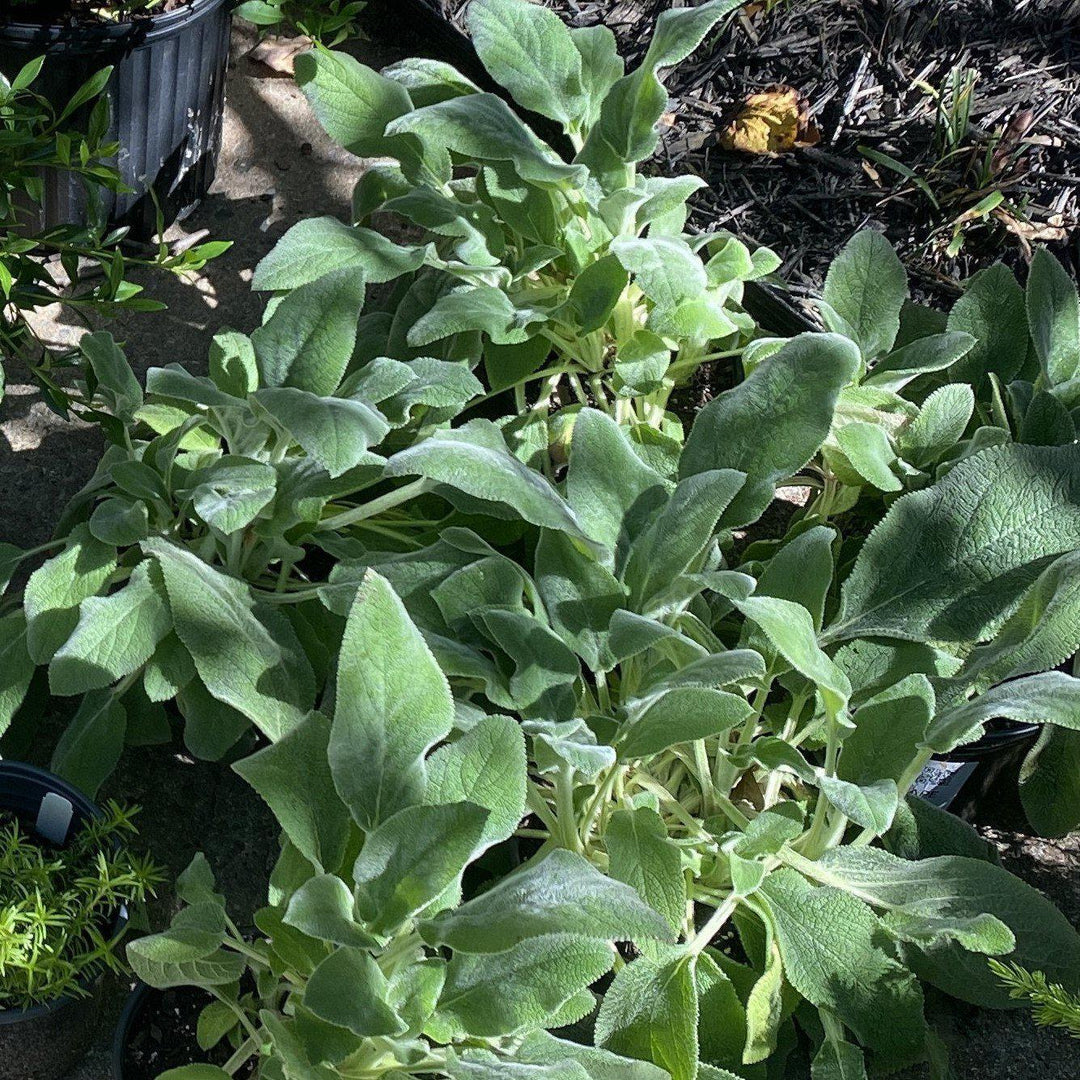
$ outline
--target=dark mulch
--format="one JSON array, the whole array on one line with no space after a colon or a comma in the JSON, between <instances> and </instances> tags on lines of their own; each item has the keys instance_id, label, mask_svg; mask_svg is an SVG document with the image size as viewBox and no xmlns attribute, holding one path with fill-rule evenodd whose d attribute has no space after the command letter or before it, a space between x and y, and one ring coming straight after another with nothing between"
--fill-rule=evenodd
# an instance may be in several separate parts
<instances>
[{"instance_id":1,"label":"dark mulch","mask_svg":"<svg viewBox=\"0 0 1080 1080\"><path fill-rule=\"evenodd\" d=\"M1018 266L1026 261L1031 243L1046 240L1080 272L1080 253L1074 233L1080 219L1080 4L1077 0L953 0L946 4L906 0L757 0L667 79L673 103L658 168L700 173L711 185L697 196L696 224L702 228L727 227L751 240L774 247L785 258L782 274L796 291L819 291L830 258L855 231L868 226L883 230L899 248L921 291L946 297L958 294L958 282L1000 258ZM818 146L773 158L724 151L719 145L721 132L746 96L774 84L789 84L805 96L822 136ZM656 18L673 0L543 0L573 26L603 22L615 32L625 56L641 57ZM976 77L969 126L961 151L944 161L935 130L936 105L931 90L940 90L953 68ZM946 253L953 221L997 187L1007 200L987 223L970 227L959 255ZM912 182L861 155L861 145L895 158L928 182L940 209ZM426 0L463 28L468 0ZM982 175L984 159L999 151L989 175ZM693 6L696 0L674 0L674 6Z\"/></svg>"}]
</instances>

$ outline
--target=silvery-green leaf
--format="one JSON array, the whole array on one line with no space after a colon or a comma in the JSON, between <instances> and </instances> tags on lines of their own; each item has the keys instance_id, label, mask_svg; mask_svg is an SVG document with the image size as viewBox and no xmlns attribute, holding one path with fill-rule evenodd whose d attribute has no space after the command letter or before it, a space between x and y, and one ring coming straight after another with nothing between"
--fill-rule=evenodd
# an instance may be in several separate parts
<instances>
[{"instance_id":1,"label":"silvery-green leaf","mask_svg":"<svg viewBox=\"0 0 1080 1080\"><path fill-rule=\"evenodd\" d=\"M192 658L200 678L212 694L248 717L269 738L275 741L298 724L314 703L315 684L309 665L290 629L286 635L280 625L263 621L254 613L255 604L247 585L212 568L188 550L156 537L143 542L143 550L156 558L161 567L175 632Z\"/></svg>"},{"instance_id":2,"label":"silvery-green leaf","mask_svg":"<svg viewBox=\"0 0 1080 1080\"><path fill-rule=\"evenodd\" d=\"M432 803L470 802L489 811L473 856L511 836L525 813L526 773L525 741L519 724L510 717L496 715L484 718L454 742L439 748L427 760L428 783L425 799Z\"/></svg>"},{"instance_id":3,"label":"silvery-green leaf","mask_svg":"<svg viewBox=\"0 0 1080 1080\"><path fill-rule=\"evenodd\" d=\"M88 524L91 534L102 543L119 547L126 547L138 543L149 535L149 517L146 504L141 501L132 501L126 498L112 497L103 500L95 507Z\"/></svg>"},{"instance_id":4,"label":"silvery-green leaf","mask_svg":"<svg viewBox=\"0 0 1080 1080\"><path fill-rule=\"evenodd\" d=\"M1027 723L1045 723L1080 731L1080 679L1057 671L1050 671L1003 683L978 696L944 711L935 717L926 734L925 744L939 753L945 753L979 736L983 724L992 719L1001 718Z\"/></svg>"},{"instance_id":5,"label":"silvery-green leaf","mask_svg":"<svg viewBox=\"0 0 1080 1080\"><path fill-rule=\"evenodd\" d=\"M530 613L490 607L475 612L474 618L489 638L514 663L508 686L515 707L526 717L550 717L554 720L568 720L574 711L577 700L573 685L580 675L580 661L560 637Z\"/></svg>"},{"instance_id":6,"label":"silvery-green leaf","mask_svg":"<svg viewBox=\"0 0 1080 1080\"><path fill-rule=\"evenodd\" d=\"M738 6L738 0L713 0L697 7L670 9L661 12L647 53L639 67L613 83L603 100L598 117L579 156L591 169L603 177L609 190L625 180L626 171L618 166L644 160L653 154L659 139L655 127L667 106L667 94L658 76L658 70L678 64L692 53L721 18ZM601 68L605 74L597 89L611 79L606 59Z\"/></svg>"},{"instance_id":7,"label":"silvery-green leaf","mask_svg":"<svg viewBox=\"0 0 1080 1080\"><path fill-rule=\"evenodd\" d=\"M479 87L450 64L439 60L423 57L410 57L383 68L381 74L405 87L415 107L420 108L451 97L479 92Z\"/></svg>"},{"instance_id":8,"label":"silvery-green leaf","mask_svg":"<svg viewBox=\"0 0 1080 1080\"><path fill-rule=\"evenodd\" d=\"M147 661L159 642L172 629L172 620L158 568L152 561L138 563L124 587L105 597L89 597L80 604L79 621L73 633L54 655L49 665L50 691L57 695L71 695L105 687L133 672Z\"/></svg>"},{"instance_id":9,"label":"silvery-green leaf","mask_svg":"<svg viewBox=\"0 0 1080 1080\"><path fill-rule=\"evenodd\" d=\"M127 946L127 957L133 969L140 979L158 989L187 985L208 987L227 985L239 979L247 964L243 956L221 948L225 930L225 909L217 900L208 899L189 906L176 915L169 929L161 933L137 939Z\"/></svg>"},{"instance_id":10,"label":"silvery-green leaf","mask_svg":"<svg viewBox=\"0 0 1080 1080\"><path fill-rule=\"evenodd\" d=\"M627 343L620 348L615 358L613 370L615 388L620 397L631 397L651 393L660 388L671 361L671 352L661 337L649 330L638 330Z\"/></svg>"},{"instance_id":11,"label":"silvery-green leaf","mask_svg":"<svg viewBox=\"0 0 1080 1080\"><path fill-rule=\"evenodd\" d=\"M611 568L620 563L630 543L666 501L671 486L658 472L646 464L636 452L623 430L610 418L596 410L584 409L575 418L566 485L566 495L585 532L606 550L606 564Z\"/></svg>"},{"instance_id":12,"label":"silvery-green leaf","mask_svg":"<svg viewBox=\"0 0 1080 1080\"><path fill-rule=\"evenodd\" d=\"M586 99L586 107L581 120L581 129L587 133L599 117L603 101L611 87L624 75L625 65L618 53L618 46L613 32L607 26L595 25L587 27L575 27L570 30L572 40L582 58L581 69L582 88Z\"/></svg>"},{"instance_id":13,"label":"silvery-green leaf","mask_svg":"<svg viewBox=\"0 0 1080 1080\"><path fill-rule=\"evenodd\" d=\"M1080 450L1076 446L1059 448L1007 446L984 451L959 463L936 486L900 497L865 543L843 589L838 619L826 630L826 640L837 641L858 636L882 635L922 641L959 642L979 640L1013 609L1027 586L1035 579L1046 558L1080 546Z\"/></svg>"},{"instance_id":14,"label":"silvery-green leaf","mask_svg":"<svg viewBox=\"0 0 1080 1080\"><path fill-rule=\"evenodd\" d=\"M751 649L740 648L705 655L681 667L648 687L650 694L662 688L689 687L697 686L717 688L755 679L765 674L766 667L764 659L760 653Z\"/></svg>"},{"instance_id":15,"label":"silvery-green leaf","mask_svg":"<svg viewBox=\"0 0 1080 1080\"><path fill-rule=\"evenodd\" d=\"M444 146L460 156L477 161L511 161L523 179L544 186L558 186L564 183L578 183L582 175L582 167L565 164L527 128L502 99L486 92L448 99L402 115L387 125L385 134L390 137L412 134L418 135L427 143Z\"/></svg>"},{"instance_id":16,"label":"silvery-green leaf","mask_svg":"<svg viewBox=\"0 0 1080 1080\"><path fill-rule=\"evenodd\" d=\"M596 1040L598 1044L619 1054L652 1062L667 1070L673 1080L695 1080L698 1066L698 1000L694 979L694 956L688 952L671 950L671 957L659 963L643 956L623 967L606 993L596 1021Z\"/></svg>"},{"instance_id":17,"label":"silvery-green leaf","mask_svg":"<svg viewBox=\"0 0 1080 1080\"><path fill-rule=\"evenodd\" d=\"M1033 445L1060 445L1074 442L1076 438L1076 426L1074 420L1067 406L1053 394L1045 391L1039 391L1034 394L1024 415L1017 438L1018 442Z\"/></svg>"},{"instance_id":18,"label":"silvery-green leaf","mask_svg":"<svg viewBox=\"0 0 1080 1080\"><path fill-rule=\"evenodd\" d=\"M973 928L972 920L981 919L982 930L989 933L993 927L986 916L1007 927L1015 937L1016 948L1008 956L1029 969L1043 971L1049 980L1075 984L1080 970L1080 936L1063 915L1036 890L991 861L953 856L910 861L876 848L840 848L825 854L820 864L820 877L838 888L855 892L876 907L940 922L941 939L935 945L927 941L914 965L920 976L961 1000L992 1007L1008 1007L1008 995L979 954L971 955L959 944L948 944L951 924ZM1008 942L999 932L997 939L1007 952Z\"/></svg>"},{"instance_id":19,"label":"silvery-green leaf","mask_svg":"<svg viewBox=\"0 0 1080 1080\"><path fill-rule=\"evenodd\" d=\"M16 711L23 702L36 666L27 649L25 616L20 609L0 618L0 736L7 729Z\"/></svg>"},{"instance_id":20,"label":"silvery-green leaf","mask_svg":"<svg viewBox=\"0 0 1080 1080\"><path fill-rule=\"evenodd\" d=\"M864 359L870 360L889 351L898 333L900 312L908 295L907 273L891 245L881 234L867 229L859 232L848 242L830 266L826 279L823 295L824 301L850 326Z\"/></svg>"},{"instance_id":21,"label":"silvery-green leaf","mask_svg":"<svg viewBox=\"0 0 1080 1080\"><path fill-rule=\"evenodd\" d=\"M803 334L792 339L780 350L758 364L742 384L717 396L698 414L683 453L679 473L684 477L711 469L735 469L747 474L747 481L724 515L723 523L733 527L755 520L774 496L776 483L795 474L815 455L830 431L839 391L850 382L859 363L856 346L835 334Z\"/></svg>"},{"instance_id":22,"label":"silvery-green leaf","mask_svg":"<svg viewBox=\"0 0 1080 1080\"><path fill-rule=\"evenodd\" d=\"M366 925L378 934L388 934L437 898L458 878L479 843L489 812L468 801L449 804L406 806L371 830L353 868L357 912Z\"/></svg>"},{"instance_id":23,"label":"silvery-green leaf","mask_svg":"<svg viewBox=\"0 0 1080 1080\"><path fill-rule=\"evenodd\" d=\"M656 754L673 745L705 738L727 731L746 720L753 711L746 699L738 695L704 687L685 686L667 690L648 706L636 720L621 725L617 747L620 759L628 761Z\"/></svg>"},{"instance_id":24,"label":"silvery-green leaf","mask_svg":"<svg viewBox=\"0 0 1080 1080\"><path fill-rule=\"evenodd\" d=\"M518 1048L516 1056L523 1062L541 1064L555 1064L572 1061L583 1065L590 1080L668 1080L668 1075L658 1067L650 1063L631 1060L601 1049L558 1038L545 1031L536 1031L527 1035Z\"/></svg>"},{"instance_id":25,"label":"silvery-green leaf","mask_svg":"<svg viewBox=\"0 0 1080 1080\"><path fill-rule=\"evenodd\" d=\"M918 1059L922 1052L926 1030L921 989L915 976L898 962L885 947L886 938L882 924L866 904L841 888L812 885L791 870L782 869L769 875L761 889L773 918L786 980L813 1005L832 1010L863 1044L881 1055L883 1059L898 1062Z\"/></svg>"},{"instance_id":26,"label":"silvery-green leaf","mask_svg":"<svg viewBox=\"0 0 1080 1080\"><path fill-rule=\"evenodd\" d=\"M348 813L334 789L327 757L331 726L323 714L313 711L281 740L236 763L233 769L249 783L271 808L288 838L299 853L319 870L335 871L341 864L349 834Z\"/></svg>"},{"instance_id":27,"label":"silvery-green leaf","mask_svg":"<svg viewBox=\"0 0 1080 1080\"><path fill-rule=\"evenodd\" d=\"M203 521L226 534L237 533L247 527L272 501L276 493L277 473L271 465L254 459L235 455L225 455L207 467L192 474L191 498L195 511Z\"/></svg>"},{"instance_id":28,"label":"silvery-green leaf","mask_svg":"<svg viewBox=\"0 0 1080 1080\"><path fill-rule=\"evenodd\" d=\"M842 1039L835 1040L826 1039L817 1052L812 1063L811 1080L866 1080L867 1075L863 1051L855 1045Z\"/></svg>"},{"instance_id":29,"label":"silvery-green leaf","mask_svg":"<svg viewBox=\"0 0 1080 1080\"><path fill-rule=\"evenodd\" d=\"M440 296L433 305L416 320L408 331L407 339L410 346L419 349L454 335L472 331L482 331L493 343L506 345L523 343L528 336L525 327L539 315L530 308L518 309L504 291L488 284L462 286Z\"/></svg>"},{"instance_id":30,"label":"silvery-green leaf","mask_svg":"<svg viewBox=\"0 0 1080 1080\"><path fill-rule=\"evenodd\" d=\"M773 597L750 596L744 600L734 600L735 606L749 619L756 623L768 637L773 646L788 663L816 685L830 713L836 715L846 708L851 692L851 686L846 676L818 645L814 624L809 612L799 604Z\"/></svg>"},{"instance_id":31,"label":"silvery-green leaf","mask_svg":"<svg viewBox=\"0 0 1080 1080\"><path fill-rule=\"evenodd\" d=\"M725 1072L719 1065L727 1065L742 1070L747 1030L745 1008L732 981L708 949L698 956L695 965L695 983L699 1000L698 1015L699 1054L701 1058L716 1065L718 1080L726 1080ZM699 1080L705 1079L699 1066Z\"/></svg>"},{"instance_id":32,"label":"silvery-green leaf","mask_svg":"<svg viewBox=\"0 0 1080 1080\"><path fill-rule=\"evenodd\" d=\"M904 486L894 471L898 457L887 432L877 424L855 421L841 425L835 433L838 445L850 465L862 479L879 490L889 492L901 491Z\"/></svg>"},{"instance_id":33,"label":"silvery-green leaf","mask_svg":"<svg viewBox=\"0 0 1080 1080\"><path fill-rule=\"evenodd\" d=\"M23 602L27 623L26 645L29 653L36 663L46 663L67 639L78 623L78 607L85 599L96 594L106 583L116 568L116 550L112 546L103 544L92 536L87 525L76 526L67 538L64 550L49 559L31 575L25 587Z\"/></svg>"},{"instance_id":34,"label":"silvery-green leaf","mask_svg":"<svg viewBox=\"0 0 1080 1080\"><path fill-rule=\"evenodd\" d=\"M345 53L322 50L312 50L296 58L295 73L297 83L307 98L316 117L332 138L357 156L366 158L388 156L396 158L408 176L416 176L426 152L427 161L435 170L440 179L449 179L450 169L448 156L442 148L423 147L415 138L407 136L389 137L386 132L387 125L396 118L411 111L413 104L406 89L394 80L382 76Z\"/></svg>"},{"instance_id":35,"label":"silvery-green leaf","mask_svg":"<svg viewBox=\"0 0 1080 1080\"><path fill-rule=\"evenodd\" d=\"M248 336L234 331L222 331L213 337L209 351L209 371L213 382L224 392L241 397L256 389L258 384L258 368L253 346Z\"/></svg>"},{"instance_id":36,"label":"silvery-green leaf","mask_svg":"<svg viewBox=\"0 0 1080 1080\"><path fill-rule=\"evenodd\" d=\"M919 338L894 350L880 360L862 381L862 385L899 392L910 382L921 375L945 369L965 357L978 342L971 334L958 331L953 331Z\"/></svg>"},{"instance_id":37,"label":"silvery-green leaf","mask_svg":"<svg viewBox=\"0 0 1080 1080\"><path fill-rule=\"evenodd\" d=\"M428 249L424 246L400 246L384 236L369 229L349 226L331 217L304 219L288 230L257 266L252 281L252 288L259 290L293 290L339 270L354 270L361 281L375 284L388 281L415 270L424 264Z\"/></svg>"},{"instance_id":38,"label":"silvery-green leaf","mask_svg":"<svg viewBox=\"0 0 1080 1080\"><path fill-rule=\"evenodd\" d=\"M612 747L598 743L595 734L581 718L567 721L527 720L523 725L524 732L533 740L533 763L539 775L555 775L567 764L584 780L594 779L600 772L614 764L617 754Z\"/></svg>"},{"instance_id":39,"label":"silvery-green leaf","mask_svg":"<svg viewBox=\"0 0 1080 1080\"><path fill-rule=\"evenodd\" d=\"M633 277L640 289L662 310L675 310L682 301L699 296L705 289L707 281L704 265L686 242L678 238L661 236L654 238L618 238L611 243L611 251Z\"/></svg>"},{"instance_id":40,"label":"silvery-green leaf","mask_svg":"<svg viewBox=\"0 0 1080 1080\"><path fill-rule=\"evenodd\" d=\"M370 948L378 945L378 940L363 929L356 921L353 893L343 880L334 874L323 874L307 879L290 899L282 921L314 939L340 945L361 948Z\"/></svg>"},{"instance_id":41,"label":"silvery-green leaf","mask_svg":"<svg viewBox=\"0 0 1080 1080\"><path fill-rule=\"evenodd\" d=\"M601 942L651 939L671 940L673 934L662 916L644 903L632 887L605 876L581 856L564 849L555 849L541 861L529 863L501 880L488 891L421 924L421 933L431 945L444 944L456 950L497 954L533 937L555 933L564 933Z\"/></svg>"},{"instance_id":42,"label":"silvery-green leaf","mask_svg":"<svg viewBox=\"0 0 1080 1080\"><path fill-rule=\"evenodd\" d=\"M919 673L907 676L861 704L854 714L855 729L844 739L838 770L838 777L858 784L868 784L880 779L898 780L917 755L935 708L935 697L933 689L926 675Z\"/></svg>"},{"instance_id":43,"label":"silvery-green leaf","mask_svg":"<svg viewBox=\"0 0 1080 1080\"><path fill-rule=\"evenodd\" d=\"M427 751L452 729L453 705L448 683L415 625L385 579L369 570L358 588L348 619L338 662L336 705L329 746L330 765L336 788L359 825L368 830L402 808L422 801L426 780L423 758Z\"/></svg>"},{"instance_id":44,"label":"silvery-green leaf","mask_svg":"<svg viewBox=\"0 0 1080 1080\"><path fill-rule=\"evenodd\" d=\"M1023 293L1010 270L1001 263L975 273L967 284L964 294L956 303L948 316L948 332L966 332L974 337L975 343L969 352L957 361L949 375L955 381L969 382L978 388L986 384L988 375L992 373L1006 384L1017 376L1023 366L1028 349L1028 327Z\"/></svg>"},{"instance_id":45,"label":"silvery-green leaf","mask_svg":"<svg viewBox=\"0 0 1080 1080\"><path fill-rule=\"evenodd\" d=\"M528 1064L513 1060L500 1059L484 1051L466 1051L464 1056L460 1058L451 1049L445 1071L451 1080L589 1080L589 1073L578 1063L568 1060L552 1064Z\"/></svg>"},{"instance_id":46,"label":"silvery-green leaf","mask_svg":"<svg viewBox=\"0 0 1080 1080\"><path fill-rule=\"evenodd\" d=\"M587 107L582 82L582 59L565 24L555 13L539 6L522 4L514 0L477 0L468 10L469 31L481 61L495 80L508 89L518 104L571 128L580 118Z\"/></svg>"},{"instance_id":47,"label":"silvery-green leaf","mask_svg":"<svg viewBox=\"0 0 1080 1080\"><path fill-rule=\"evenodd\" d=\"M662 914L674 931L680 930L687 916L686 886L679 849L669 838L662 819L656 812L645 806L632 810L617 810L609 819L605 835L605 844L609 858L609 872L611 876L632 886L650 907Z\"/></svg>"},{"instance_id":48,"label":"silvery-green leaf","mask_svg":"<svg viewBox=\"0 0 1080 1080\"><path fill-rule=\"evenodd\" d=\"M610 253L590 263L576 276L570 290L566 306L581 333L586 334L594 332L606 324L627 285L628 276L624 262Z\"/></svg>"},{"instance_id":49,"label":"silvery-green leaf","mask_svg":"<svg viewBox=\"0 0 1080 1080\"><path fill-rule=\"evenodd\" d=\"M143 401L142 390L123 352L116 344L111 334L105 332L85 333L79 340L79 349L88 362L97 384L95 395L104 399L110 412L122 421L129 422Z\"/></svg>"},{"instance_id":50,"label":"silvery-green leaf","mask_svg":"<svg viewBox=\"0 0 1080 1080\"><path fill-rule=\"evenodd\" d=\"M51 770L93 798L101 784L114 769L124 748L127 717L123 704L108 690L92 690L83 698L77 711L69 722L54 749L51 762Z\"/></svg>"},{"instance_id":51,"label":"silvery-green leaf","mask_svg":"<svg viewBox=\"0 0 1080 1080\"><path fill-rule=\"evenodd\" d=\"M341 946L319 964L309 978L303 994L303 1005L320 1019L348 1030L361 1037L399 1035L405 1028L404 1022L387 1002L388 984L385 976L370 953L353 947Z\"/></svg>"},{"instance_id":52,"label":"silvery-green leaf","mask_svg":"<svg viewBox=\"0 0 1080 1080\"><path fill-rule=\"evenodd\" d=\"M1019 780L1019 791L1027 819L1040 835L1051 837L1064 836L1080 827L1080 732L1054 727L1046 727L1022 764Z\"/></svg>"},{"instance_id":53,"label":"silvery-green leaf","mask_svg":"<svg viewBox=\"0 0 1080 1080\"><path fill-rule=\"evenodd\" d=\"M701 568L700 557L712 539L718 521L741 490L746 480L746 474L730 469L701 471L680 480L667 502L649 524L631 542L621 577L630 591L632 601L646 614L650 614L649 603L681 575Z\"/></svg>"},{"instance_id":54,"label":"silvery-green leaf","mask_svg":"<svg viewBox=\"0 0 1080 1080\"><path fill-rule=\"evenodd\" d=\"M603 564L581 552L565 534L544 530L537 545L535 560L536 584L553 627L592 670L598 670L606 656L607 631L614 612L626 603L626 590Z\"/></svg>"},{"instance_id":55,"label":"silvery-green leaf","mask_svg":"<svg viewBox=\"0 0 1080 1080\"><path fill-rule=\"evenodd\" d=\"M898 793L895 781L890 779L877 780L864 786L857 785L822 773L817 779L818 786L832 805L858 826L871 831L875 836L882 835L891 826L898 802Z\"/></svg>"},{"instance_id":56,"label":"silvery-green leaf","mask_svg":"<svg viewBox=\"0 0 1080 1080\"><path fill-rule=\"evenodd\" d=\"M933 464L958 443L966 431L974 411L975 401L971 387L966 384L951 383L937 389L922 403L918 417L901 431L898 442L901 455L914 466L923 467Z\"/></svg>"},{"instance_id":57,"label":"silvery-green leaf","mask_svg":"<svg viewBox=\"0 0 1080 1080\"><path fill-rule=\"evenodd\" d=\"M1067 382L1080 374L1080 302L1075 284L1056 258L1047 249L1039 247L1034 254L1027 283L1026 306L1031 338L1047 381L1051 386Z\"/></svg>"},{"instance_id":58,"label":"silvery-green leaf","mask_svg":"<svg viewBox=\"0 0 1080 1080\"><path fill-rule=\"evenodd\" d=\"M440 432L391 457L385 470L388 476L419 475L461 491L478 499L507 504L531 524L566 532L582 539L586 539L576 515L545 477L524 465L507 448L503 434L488 420L474 420L457 429Z\"/></svg>"},{"instance_id":59,"label":"silvery-green leaf","mask_svg":"<svg viewBox=\"0 0 1080 1080\"><path fill-rule=\"evenodd\" d=\"M291 387L278 387L259 390L254 399L334 478L369 459L368 449L381 441L391 428L378 410L358 399L320 396Z\"/></svg>"},{"instance_id":60,"label":"silvery-green leaf","mask_svg":"<svg viewBox=\"0 0 1080 1080\"><path fill-rule=\"evenodd\" d=\"M615 954L609 943L567 933L553 933L526 939L503 952L482 954L455 953L448 966L446 980L435 1017L440 1021L437 1038L442 1042L461 1034L489 1038L541 1028L556 1014L567 1023L582 1017L566 1018L560 1009L611 968Z\"/></svg>"}]
</instances>

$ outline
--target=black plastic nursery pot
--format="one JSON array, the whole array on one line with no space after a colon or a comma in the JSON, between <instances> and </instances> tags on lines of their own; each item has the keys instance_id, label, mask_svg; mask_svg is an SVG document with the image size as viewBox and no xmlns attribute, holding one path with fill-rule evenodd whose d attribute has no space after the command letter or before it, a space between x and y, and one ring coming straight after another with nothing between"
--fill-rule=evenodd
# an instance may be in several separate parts
<instances>
[{"instance_id":1,"label":"black plastic nursery pot","mask_svg":"<svg viewBox=\"0 0 1080 1080\"><path fill-rule=\"evenodd\" d=\"M205 195L214 177L221 141L233 0L194 0L174 10L124 23L29 24L5 18L0 3L0 71L10 77L31 59L45 54L46 60L35 89L60 106L89 78L108 64L115 68L106 90L112 113L108 140L121 144L116 166L131 192L113 196L103 191L102 215L112 224L129 226L133 237L146 240L154 233L156 214L152 190L160 202L166 225L190 212ZM45 176L45 200L36 226L43 228L86 221L89 211L86 191L77 177L52 169Z\"/></svg>"},{"instance_id":2,"label":"black plastic nursery pot","mask_svg":"<svg viewBox=\"0 0 1080 1080\"><path fill-rule=\"evenodd\" d=\"M208 992L197 987L182 986L160 991L138 981L127 1000L115 1032L113 1044L111 1072L112 1080L155 1080L163 1072L184 1066L199 1065L223 1066L233 1054L233 1047L226 1039L209 1051L204 1051L198 1046L197 1033L198 1017L204 1007L214 1000ZM249 1059L234 1075L234 1080L251 1080L258 1066Z\"/></svg>"},{"instance_id":3,"label":"black plastic nursery pot","mask_svg":"<svg viewBox=\"0 0 1080 1080\"><path fill-rule=\"evenodd\" d=\"M0 1080L57 1080L84 1056L96 1035L101 1003L101 984L85 983L86 996L67 996L51 1003L27 1009L0 1010ZM67 837L89 819L100 815L100 810L83 794L61 779L41 769L20 763L0 761L0 809L13 812L48 843L63 847ZM112 929L114 934L122 933L127 921L127 913L122 907L116 914Z\"/></svg>"},{"instance_id":4,"label":"black plastic nursery pot","mask_svg":"<svg viewBox=\"0 0 1080 1080\"><path fill-rule=\"evenodd\" d=\"M1018 771L1021 761L1039 733L1039 725L1002 722L999 726L991 727L976 742L959 747L948 755L938 755L929 763L915 782L913 792L939 808L952 810L964 818L979 819L984 801L999 778L1007 771Z\"/></svg>"}]
</instances>

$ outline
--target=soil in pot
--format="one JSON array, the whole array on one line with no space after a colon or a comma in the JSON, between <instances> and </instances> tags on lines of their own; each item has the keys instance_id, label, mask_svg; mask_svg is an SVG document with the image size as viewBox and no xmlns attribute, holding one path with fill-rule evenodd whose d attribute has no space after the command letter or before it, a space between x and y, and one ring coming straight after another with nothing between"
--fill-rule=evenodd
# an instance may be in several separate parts
<instances>
[{"instance_id":1,"label":"soil in pot","mask_svg":"<svg viewBox=\"0 0 1080 1080\"><path fill-rule=\"evenodd\" d=\"M226 1040L208 1051L200 1049L196 1036L199 1013L213 999L207 992L191 987L180 987L161 991L148 990L144 995L132 1019L122 1057L121 1080L154 1080L167 1070L193 1064L225 1065L234 1050ZM236 1080L248 1080L255 1075L255 1064L248 1063L235 1073Z\"/></svg>"},{"instance_id":2,"label":"soil in pot","mask_svg":"<svg viewBox=\"0 0 1080 1080\"><path fill-rule=\"evenodd\" d=\"M73 22L83 24L125 22L162 15L191 5L192 0L164 0L149 7L143 0L134 0L126 3L113 0L11 0L0 4L0 18L7 18L14 22L48 25L59 25Z\"/></svg>"}]
</instances>

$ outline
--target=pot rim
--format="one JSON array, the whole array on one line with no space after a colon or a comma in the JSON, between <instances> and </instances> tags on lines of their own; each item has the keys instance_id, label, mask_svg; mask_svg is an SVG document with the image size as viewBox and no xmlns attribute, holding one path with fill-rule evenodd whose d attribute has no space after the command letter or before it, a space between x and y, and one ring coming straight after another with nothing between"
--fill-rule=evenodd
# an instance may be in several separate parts
<instances>
[{"instance_id":1,"label":"pot rim","mask_svg":"<svg viewBox=\"0 0 1080 1080\"><path fill-rule=\"evenodd\" d=\"M19 761L0 760L0 782L7 776L34 782L65 798L86 817L102 817L102 811L87 795L71 784L47 770ZM14 1025L36 1019L82 1003L92 996L101 979L100 975L95 978L84 978L80 983L87 992L85 996L64 995L54 1000L24 1009L10 1009L0 1008L0 1026ZM112 931L114 939L123 933L128 921L126 906L120 905L112 924ZM2 792L0 792L0 808L7 808Z\"/></svg>"},{"instance_id":2,"label":"pot rim","mask_svg":"<svg viewBox=\"0 0 1080 1080\"><path fill-rule=\"evenodd\" d=\"M26 22L0 16L0 34L7 31L20 41L32 43L35 36L41 37L40 44L47 50L50 45L73 40L88 42L97 39L104 43L136 38L140 43L152 41L159 37L166 36L185 24L225 5L234 6L239 0L191 0L191 3L171 11L125 22L73 23Z\"/></svg>"},{"instance_id":3,"label":"pot rim","mask_svg":"<svg viewBox=\"0 0 1080 1080\"><path fill-rule=\"evenodd\" d=\"M143 1007L152 988L144 982L137 980L126 999L115 1029L112 1047L112 1068L113 1080L124 1080L124 1055L129 1034L139 1013Z\"/></svg>"}]
</instances>

